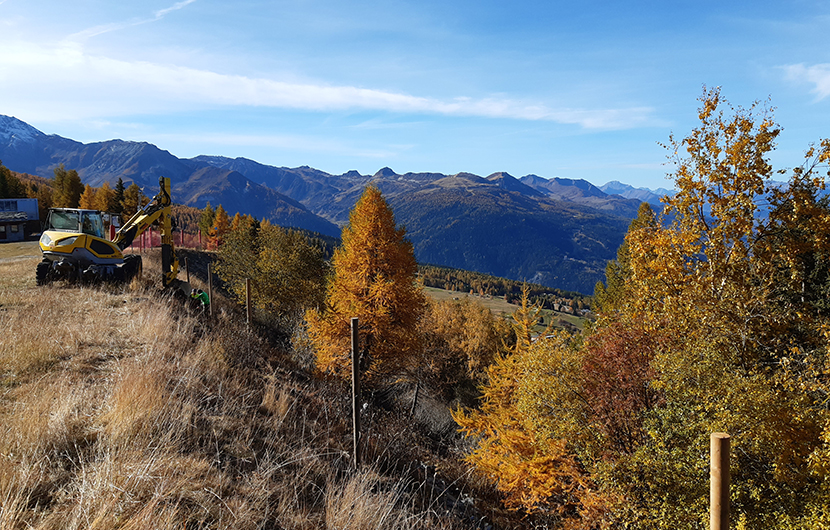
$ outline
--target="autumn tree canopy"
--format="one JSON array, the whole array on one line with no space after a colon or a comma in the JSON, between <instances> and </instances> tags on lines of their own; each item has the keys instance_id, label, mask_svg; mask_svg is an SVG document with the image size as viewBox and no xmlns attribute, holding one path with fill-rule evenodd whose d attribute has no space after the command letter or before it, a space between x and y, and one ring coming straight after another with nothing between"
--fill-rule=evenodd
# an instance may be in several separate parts
<instances>
[{"instance_id":1,"label":"autumn tree canopy","mask_svg":"<svg viewBox=\"0 0 830 530\"><path fill-rule=\"evenodd\" d=\"M317 352L317 366L321 371L345 375L349 366L350 334L350 319L355 317L359 318L361 342L370 375L394 373L416 362L420 349L418 322L424 310L425 299L421 289L416 283L417 266L412 245L405 237L404 229L396 227L393 213L377 187L368 186L350 214L349 223L342 229L342 246L335 250L333 261L333 274L327 288L325 305L319 310L310 310L306 316L310 338Z\"/></svg>"},{"instance_id":2,"label":"autumn tree canopy","mask_svg":"<svg viewBox=\"0 0 830 530\"><path fill-rule=\"evenodd\" d=\"M321 249L313 244L307 237L299 232L273 225L267 221L260 223L254 218L237 214L219 247L219 275L227 284L240 303L244 303L246 299L245 279L250 279L252 284L252 301L257 309L278 317L293 316L296 312L321 305L324 300L324 289L328 268Z\"/></svg>"},{"instance_id":3,"label":"autumn tree canopy","mask_svg":"<svg viewBox=\"0 0 830 530\"><path fill-rule=\"evenodd\" d=\"M204 209L201 210L198 224L201 234L205 241L207 241L209 237L211 228L214 222L216 214L215 210L208 201Z\"/></svg>"},{"instance_id":4,"label":"autumn tree canopy","mask_svg":"<svg viewBox=\"0 0 830 530\"><path fill-rule=\"evenodd\" d=\"M228 214L221 204L215 210L213 222L209 230L208 237L208 247L212 249L218 249L221 245L226 234L231 227L231 220Z\"/></svg>"},{"instance_id":5,"label":"autumn tree canopy","mask_svg":"<svg viewBox=\"0 0 830 530\"><path fill-rule=\"evenodd\" d=\"M105 181L100 188L98 188L95 194L95 199L93 203L93 208L105 212L115 213L115 202L116 192L110 187L109 183Z\"/></svg>"},{"instance_id":6,"label":"autumn tree canopy","mask_svg":"<svg viewBox=\"0 0 830 530\"><path fill-rule=\"evenodd\" d=\"M485 391L482 409L458 415L462 427L480 442L470 461L498 484L513 504L572 527L695 528L705 525L708 511L708 448L710 432L725 431L732 435L732 514L738 528L816 528L830 525L830 430L828 345L830 338L827 296L830 288L830 208L823 191L830 160L830 141L824 140L809 149L783 185L772 180L777 174L768 160L780 130L767 106L731 107L717 89L704 91L699 111L700 125L681 141L671 137L666 147L674 166L675 196L665 198L666 213L656 217L643 210L629 231L616 263L608 269L608 285L598 288L600 319L585 336L541 338L497 362Z\"/></svg>"},{"instance_id":7,"label":"autumn tree canopy","mask_svg":"<svg viewBox=\"0 0 830 530\"><path fill-rule=\"evenodd\" d=\"M54 174L53 183L53 207L60 208L77 208L79 205L80 198L84 190L84 186L76 170L66 170L63 164L53 169Z\"/></svg>"},{"instance_id":8,"label":"autumn tree canopy","mask_svg":"<svg viewBox=\"0 0 830 530\"><path fill-rule=\"evenodd\" d=\"M0 162L0 198L22 198L26 197L26 187L13 173Z\"/></svg>"},{"instance_id":9,"label":"autumn tree canopy","mask_svg":"<svg viewBox=\"0 0 830 530\"><path fill-rule=\"evenodd\" d=\"M124 196L121 205L122 214L125 220L130 218L143 206L142 201L142 195L140 187L136 183L132 183L124 190Z\"/></svg>"},{"instance_id":10,"label":"autumn tree canopy","mask_svg":"<svg viewBox=\"0 0 830 530\"><path fill-rule=\"evenodd\" d=\"M95 209L95 205L96 191L90 184L84 186L84 190L79 199L79 208L86 209Z\"/></svg>"}]
</instances>

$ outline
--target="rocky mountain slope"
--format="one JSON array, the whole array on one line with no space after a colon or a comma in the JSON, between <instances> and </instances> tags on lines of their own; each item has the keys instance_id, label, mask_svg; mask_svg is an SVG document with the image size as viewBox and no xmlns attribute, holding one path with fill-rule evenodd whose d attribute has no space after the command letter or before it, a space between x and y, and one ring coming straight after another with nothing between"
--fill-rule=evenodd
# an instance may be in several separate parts
<instances>
[{"instance_id":1,"label":"rocky mountain slope","mask_svg":"<svg viewBox=\"0 0 830 530\"><path fill-rule=\"evenodd\" d=\"M370 176L353 171L336 176L307 166L292 168L268 166L249 159L209 156L181 159L149 143L114 140L85 144L58 136L45 134L15 118L0 115L0 160L14 171L49 177L58 164L78 171L84 183L96 186L122 178L125 183L134 182L152 192L161 175L172 178L175 201L194 207L220 204L232 214L239 211L283 225L303 228L329 235L339 235L338 225L346 224L350 210L368 183L379 187L394 209L399 223L405 226L420 262L456 267L521 280L525 279L563 289L591 293L595 282L604 278L605 263L613 257L641 201L656 202L657 195L612 182L604 190L586 181L528 175L518 179L502 171L484 177L471 174L411 173L399 174L387 167Z\"/></svg>"}]
</instances>

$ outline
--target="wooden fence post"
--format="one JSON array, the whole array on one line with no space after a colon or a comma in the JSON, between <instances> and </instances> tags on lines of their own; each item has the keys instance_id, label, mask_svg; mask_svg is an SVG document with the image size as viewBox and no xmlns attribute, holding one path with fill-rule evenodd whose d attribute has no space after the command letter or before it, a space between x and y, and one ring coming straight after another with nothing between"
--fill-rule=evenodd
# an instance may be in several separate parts
<instances>
[{"instance_id":1,"label":"wooden fence post","mask_svg":"<svg viewBox=\"0 0 830 530\"><path fill-rule=\"evenodd\" d=\"M209 310L208 314L211 318L213 315L213 310L214 304L212 288L212 280L211 265L209 262L207 272L208 270L208 297L210 302L208 306Z\"/></svg>"},{"instance_id":2,"label":"wooden fence post","mask_svg":"<svg viewBox=\"0 0 830 530\"><path fill-rule=\"evenodd\" d=\"M189 263L187 257L185 257L184 260L185 269L186 273L186 281L189 286L190 282L190 276Z\"/></svg>"},{"instance_id":3,"label":"wooden fence post","mask_svg":"<svg viewBox=\"0 0 830 530\"><path fill-rule=\"evenodd\" d=\"M710 435L710 530L728 530L730 517L730 434L717 432Z\"/></svg>"},{"instance_id":4,"label":"wooden fence post","mask_svg":"<svg viewBox=\"0 0 830 530\"><path fill-rule=\"evenodd\" d=\"M246 297L246 323L249 327L251 323L251 298L250 279L246 277L245 281Z\"/></svg>"},{"instance_id":5,"label":"wooden fence post","mask_svg":"<svg viewBox=\"0 0 830 530\"><path fill-rule=\"evenodd\" d=\"M416 382L415 392L414 395L409 414L409 419L413 418L417 405L418 398L420 385L420 381L418 379Z\"/></svg>"},{"instance_id":6,"label":"wooden fence post","mask_svg":"<svg viewBox=\"0 0 830 530\"><path fill-rule=\"evenodd\" d=\"M361 399L360 394L359 357L359 347L358 318L355 317L351 319L351 345L352 375L353 441L354 468L359 470L360 462L359 444L360 436L360 403Z\"/></svg>"}]
</instances>

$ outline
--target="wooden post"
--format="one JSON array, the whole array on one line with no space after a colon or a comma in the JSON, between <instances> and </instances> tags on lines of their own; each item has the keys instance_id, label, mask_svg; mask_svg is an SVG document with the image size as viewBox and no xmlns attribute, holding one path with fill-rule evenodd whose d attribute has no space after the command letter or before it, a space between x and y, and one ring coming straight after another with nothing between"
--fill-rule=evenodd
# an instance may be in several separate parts
<instances>
[{"instance_id":1,"label":"wooden post","mask_svg":"<svg viewBox=\"0 0 830 530\"><path fill-rule=\"evenodd\" d=\"M187 257L185 257L184 260L185 269L186 273L186 281L189 285L190 283L190 278L189 263Z\"/></svg>"},{"instance_id":2,"label":"wooden post","mask_svg":"<svg viewBox=\"0 0 830 530\"><path fill-rule=\"evenodd\" d=\"M420 384L419 386L419 381L420 380L416 381L416 386L414 396L410 410L409 417L409 419L412 419L414 415L416 409L419 392Z\"/></svg>"},{"instance_id":3,"label":"wooden post","mask_svg":"<svg viewBox=\"0 0 830 530\"><path fill-rule=\"evenodd\" d=\"M246 323L249 327L251 323L251 300L250 279L248 278L245 279L246 299Z\"/></svg>"},{"instance_id":4,"label":"wooden post","mask_svg":"<svg viewBox=\"0 0 830 530\"><path fill-rule=\"evenodd\" d=\"M728 530L730 518L730 436L726 433L711 433L710 440L710 530Z\"/></svg>"},{"instance_id":5,"label":"wooden post","mask_svg":"<svg viewBox=\"0 0 830 530\"><path fill-rule=\"evenodd\" d=\"M352 377L353 431L353 442L354 468L359 470L360 462L359 444L360 436L360 403L361 399L360 394L359 360L359 347L358 318L351 318L351 343Z\"/></svg>"},{"instance_id":6,"label":"wooden post","mask_svg":"<svg viewBox=\"0 0 830 530\"><path fill-rule=\"evenodd\" d=\"M213 317L213 310L214 304L212 288L212 280L211 265L209 262L208 267L208 286L209 308L209 317Z\"/></svg>"}]
</instances>

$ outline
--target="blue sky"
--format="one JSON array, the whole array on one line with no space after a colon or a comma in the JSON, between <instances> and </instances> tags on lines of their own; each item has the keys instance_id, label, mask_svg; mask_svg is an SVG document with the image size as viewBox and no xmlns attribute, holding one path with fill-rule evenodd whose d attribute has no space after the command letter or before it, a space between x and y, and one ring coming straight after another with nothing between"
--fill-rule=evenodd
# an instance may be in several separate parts
<instances>
[{"instance_id":1,"label":"blue sky","mask_svg":"<svg viewBox=\"0 0 830 530\"><path fill-rule=\"evenodd\" d=\"M672 132L682 138L694 127L702 85L721 86L723 95L735 106L769 99L784 130L772 162L778 167L797 165L809 143L830 135L830 1L581 2L345 0L222 1L0 0L0 114L15 116L45 132L87 142L120 139L151 142L181 158L205 154L250 158L267 164L292 167L307 165L338 175L352 169L368 175L387 165L400 173L413 171L532 174L548 177L583 178L599 185L615 179L637 186L670 187L665 150L659 146Z\"/></svg>"}]
</instances>

